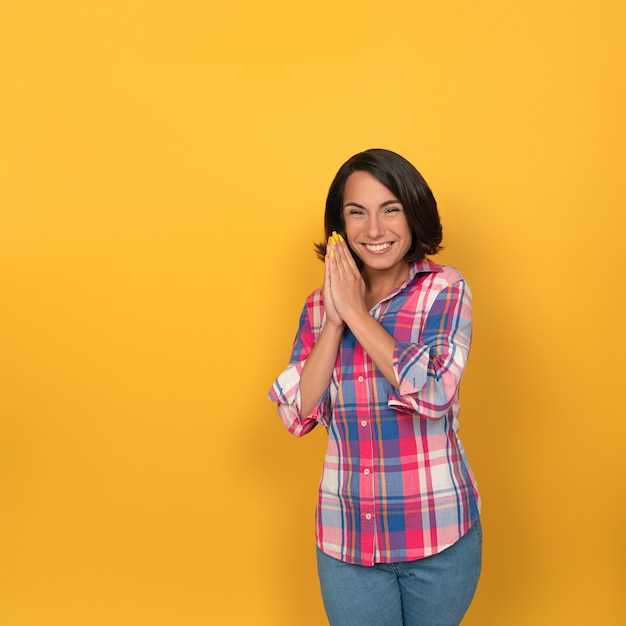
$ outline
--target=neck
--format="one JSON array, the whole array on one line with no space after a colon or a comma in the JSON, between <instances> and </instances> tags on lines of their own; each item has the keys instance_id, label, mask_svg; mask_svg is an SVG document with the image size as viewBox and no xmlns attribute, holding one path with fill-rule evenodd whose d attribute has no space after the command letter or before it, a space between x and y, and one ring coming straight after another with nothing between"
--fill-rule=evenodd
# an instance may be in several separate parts
<instances>
[{"instance_id":1,"label":"neck","mask_svg":"<svg viewBox=\"0 0 626 626\"><path fill-rule=\"evenodd\" d=\"M411 265L404 261L393 268L386 270L377 270L365 267L363 269L362 274L366 284L367 292L378 299L382 298L404 282L408 276Z\"/></svg>"}]
</instances>

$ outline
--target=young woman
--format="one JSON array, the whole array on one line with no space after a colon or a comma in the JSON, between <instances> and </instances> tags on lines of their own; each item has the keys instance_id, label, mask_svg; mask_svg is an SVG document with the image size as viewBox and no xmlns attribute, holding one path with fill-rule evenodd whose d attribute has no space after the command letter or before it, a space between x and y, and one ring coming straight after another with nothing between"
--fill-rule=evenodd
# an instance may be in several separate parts
<instances>
[{"instance_id":1,"label":"young woman","mask_svg":"<svg viewBox=\"0 0 626 626\"><path fill-rule=\"evenodd\" d=\"M285 425L295 436L303 436L320 423L328 430L328 445L320 484L316 518L318 570L326 613L332 626L400 625L451 626L459 624L474 595L481 568L480 496L458 435L459 385L468 357L471 335L471 294L461 274L452 267L438 265L425 257L439 252L443 232L433 194L419 172L403 156L377 148L352 156L339 170L329 189L325 214L326 243L315 246L325 264L324 283L305 300L289 366L279 375L269 393Z\"/></svg>"}]
</instances>

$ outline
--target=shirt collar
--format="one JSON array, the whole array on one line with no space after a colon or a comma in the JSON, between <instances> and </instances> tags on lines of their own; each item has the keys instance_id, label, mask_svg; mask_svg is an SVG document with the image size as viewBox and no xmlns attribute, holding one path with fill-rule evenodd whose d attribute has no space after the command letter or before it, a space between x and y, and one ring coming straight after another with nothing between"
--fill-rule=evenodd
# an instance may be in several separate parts
<instances>
[{"instance_id":1,"label":"shirt collar","mask_svg":"<svg viewBox=\"0 0 626 626\"><path fill-rule=\"evenodd\" d=\"M426 273L437 273L442 271L442 266L436 263L425 257L421 262L417 262L412 265L406 280L402 287L406 284L410 283L416 275Z\"/></svg>"},{"instance_id":2,"label":"shirt collar","mask_svg":"<svg viewBox=\"0 0 626 626\"><path fill-rule=\"evenodd\" d=\"M416 277L423 274L432 273L438 273L442 271L442 266L426 258L419 262L413 263L404 282L386 296L381 302L390 299L413 283Z\"/></svg>"}]
</instances>

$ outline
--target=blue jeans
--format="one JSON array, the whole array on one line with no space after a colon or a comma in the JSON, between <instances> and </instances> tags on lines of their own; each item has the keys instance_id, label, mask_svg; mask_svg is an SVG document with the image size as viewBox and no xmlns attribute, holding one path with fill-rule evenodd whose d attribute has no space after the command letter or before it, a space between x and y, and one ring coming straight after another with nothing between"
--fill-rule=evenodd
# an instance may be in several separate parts
<instances>
[{"instance_id":1,"label":"blue jeans","mask_svg":"<svg viewBox=\"0 0 626 626\"><path fill-rule=\"evenodd\" d=\"M480 575L482 554L482 531L478 519L467 533L457 542L442 552L423 559L389 564L377 564L372 567L350 564L331 557L317 549L318 570L325 609L331 626L458 626L472 601Z\"/></svg>"}]
</instances>

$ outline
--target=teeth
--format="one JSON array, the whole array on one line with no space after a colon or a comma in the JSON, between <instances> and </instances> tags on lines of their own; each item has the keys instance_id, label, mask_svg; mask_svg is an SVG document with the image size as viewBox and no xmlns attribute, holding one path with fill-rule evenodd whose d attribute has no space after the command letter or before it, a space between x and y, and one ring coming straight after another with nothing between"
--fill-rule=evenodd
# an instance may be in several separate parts
<instances>
[{"instance_id":1,"label":"teeth","mask_svg":"<svg viewBox=\"0 0 626 626\"><path fill-rule=\"evenodd\" d=\"M384 250L390 247L392 243L385 243L383 244L366 244L366 248L371 251L375 252L379 252Z\"/></svg>"}]
</instances>

